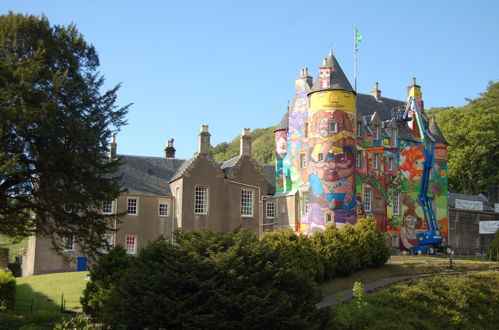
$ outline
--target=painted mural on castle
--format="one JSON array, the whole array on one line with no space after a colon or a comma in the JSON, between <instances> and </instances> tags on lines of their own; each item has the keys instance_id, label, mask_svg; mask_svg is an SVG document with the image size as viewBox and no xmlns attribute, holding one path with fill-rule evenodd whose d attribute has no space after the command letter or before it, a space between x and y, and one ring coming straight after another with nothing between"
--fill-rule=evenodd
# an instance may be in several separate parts
<instances>
[{"instance_id":1,"label":"painted mural on castle","mask_svg":"<svg viewBox=\"0 0 499 330\"><path fill-rule=\"evenodd\" d=\"M322 230L331 225L341 227L348 223L355 224L359 216L375 216L379 228L389 235L394 249L409 250L418 245L416 234L426 230L423 212L417 201L420 192L423 163L425 157L416 121L401 122L396 119L392 108L404 108L405 102L382 98L377 83L371 95L356 94L331 52L320 68L318 77L313 84L307 69L303 69L300 76L295 82L295 95L286 115L287 125L278 127L275 132L276 170L276 194L292 194L296 196L300 216L293 230L307 234ZM448 234L447 203L447 162L446 143L438 128L431 130L436 124L426 120L424 124L432 139L433 157L428 193L432 200L437 220L445 242ZM421 89L415 81L408 88L408 97L412 95L423 108Z\"/></svg>"}]
</instances>

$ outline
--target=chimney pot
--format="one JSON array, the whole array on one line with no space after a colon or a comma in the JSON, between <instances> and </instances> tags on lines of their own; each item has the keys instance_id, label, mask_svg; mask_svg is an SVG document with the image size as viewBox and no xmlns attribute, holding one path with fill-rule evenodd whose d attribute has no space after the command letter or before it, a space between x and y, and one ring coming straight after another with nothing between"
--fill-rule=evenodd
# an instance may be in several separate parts
<instances>
[{"instance_id":1,"label":"chimney pot","mask_svg":"<svg viewBox=\"0 0 499 330\"><path fill-rule=\"evenodd\" d=\"M379 83L377 82L375 82L373 91L371 91L371 95L375 97L376 99L376 100L380 101L381 99L381 90L379 90Z\"/></svg>"},{"instance_id":2,"label":"chimney pot","mask_svg":"<svg viewBox=\"0 0 499 330\"><path fill-rule=\"evenodd\" d=\"M114 133L113 133L111 138L111 142L109 145L109 154L108 154L110 159L116 158L117 148L116 138L116 134Z\"/></svg>"},{"instance_id":3,"label":"chimney pot","mask_svg":"<svg viewBox=\"0 0 499 330\"><path fill-rule=\"evenodd\" d=\"M209 153L211 148L210 141L210 137L211 135L208 130L208 125L201 125L201 131L199 135L199 153Z\"/></svg>"},{"instance_id":4,"label":"chimney pot","mask_svg":"<svg viewBox=\"0 0 499 330\"><path fill-rule=\"evenodd\" d=\"M176 149L173 146L174 139L171 139L167 141L167 145L165 149L164 150L165 154L165 158L175 158L175 153Z\"/></svg>"},{"instance_id":5,"label":"chimney pot","mask_svg":"<svg viewBox=\"0 0 499 330\"><path fill-rule=\"evenodd\" d=\"M248 128L243 128L241 137L240 142L240 155L243 156L251 156L251 142L250 129Z\"/></svg>"}]
</instances>

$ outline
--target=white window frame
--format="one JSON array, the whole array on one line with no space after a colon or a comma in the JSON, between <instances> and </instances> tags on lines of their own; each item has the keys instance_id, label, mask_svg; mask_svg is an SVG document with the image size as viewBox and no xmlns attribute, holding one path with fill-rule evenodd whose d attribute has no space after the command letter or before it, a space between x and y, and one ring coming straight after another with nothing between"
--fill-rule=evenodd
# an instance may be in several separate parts
<instances>
[{"instance_id":1,"label":"white window frame","mask_svg":"<svg viewBox=\"0 0 499 330\"><path fill-rule=\"evenodd\" d=\"M397 130L395 127L392 131L392 147L397 147L398 143L398 137Z\"/></svg>"},{"instance_id":2,"label":"white window frame","mask_svg":"<svg viewBox=\"0 0 499 330\"><path fill-rule=\"evenodd\" d=\"M106 215L114 214L114 205L115 205L114 201L105 201L102 207L102 214L108 214ZM110 212L109 210L110 207Z\"/></svg>"},{"instance_id":3,"label":"white window frame","mask_svg":"<svg viewBox=\"0 0 499 330\"><path fill-rule=\"evenodd\" d=\"M357 129L356 136L358 137L362 137L362 129L363 127L362 122L358 121L360 122L357 122Z\"/></svg>"},{"instance_id":4,"label":"white window frame","mask_svg":"<svg viewBox=\"0 0 499 330\"><path fill-rule=\"evenodd\" d=\"M306 168L306 155L305 153L301 153L299 154L300 168L302 169Z\"/></svg>"},{"instance_id":5,"label":"white window frame","mask_svg":"<svg viewBox=\"0 0 499 330\"><path fill-rule=\"evenodd\" d=\"M373 168L376 169L380 169L380 158L379 153L375 152L373 155Z\"/></svg>"},{"instance_id":6,"label":"white window frame","mask_svg":"<svg viewBox=\"0 0 499 330\"><path fill-rule=\"evenodd\" d=\"M175 189L175 215L177 218L179 214L180 204L180 187L177 186Z\"/></svg>"},{"instance_id":7,"label":"white window frame","mask_svg":"<svg viewBox=\"0 0 499 330\"><path fill-rule=\"evenodd\" d=\"M325 219L324 219L327 224L332 224L333 222L333 214L329 212L326 212L324 216L325 216Z\"/></svg>"},{"instance_id":8,"label":"white window frame","mask_svg":"<svg viewBox=\"0 0 499 330\"><path fill-rule=\"evenodd\" d=\"M373 191L371 187L365 187L364 189L363 200L364 210L367 212L372 212L372 199L373 195L372 193Z\"/></svg>"},{"instance_id":9,"label":"white window frame","mask_svg":"<svg viewBox=\"0 0 499 330\"><path fill-rule=\"evenodd\" d=\"M393 214L395 215L399 215L401 214L400 205L400 195L399 193L395 193L392 195L393 203Z\"/></svg>"},{"instance_id":10,"label":"white window frame","mask_svg":"<svg viewBox=\"0 0 499 330\"><path fill-rule=\"evenodd\" d=\"M168 200L166 199L159 199L158 202L158 216L163 217L167 217L169 214L170 209ZM163 208L161 207L164 206Z\"/></svg>"},{"instance_id":11,"label":"white window frame","mask_svg":"<svg viewBox=\"0 0 499 330\"><path fill-rule=\"evenodd\" d=\"M253 215L254 199L254 194L253 190L247 189L241 189L241 198L240 213L242 217L252 217Z\"/></svg>"},{"instance_id":12,"label":"white window frame","mask_svg":"<svg viewBox=\"0 0 499 330\"><path fill-rule=\"evenodd\" d=\"M373 139L375 140L379 140L379 127L378 125L374 125L373 128Z\"/></svg>"},{"instance_id":13,"label":"white window frame","mask_svg":"<svg viewBox=\"0 0 499 330\"><path fill-rule=\"evenodd\" d=\"M395 159L392 157L388 157L387 160L387 167L389 171L394 171L395 167Z\"/></svg>"},{"instance_id":14,"label":"white window frame","mask_svg":"<svg viewBox=\"0 0 499 330\"><path fill-rule=\"evenodd\" d=\"M137 252L137 235L126 235L125 238L125 247L127 254L136 254ZM129 244L128 237L133 238L133 245Z\"/></svg>"},{"instance_id":15,"label":"white window frame","mask_svg":"<svg viewBox=\"0 0 499 330\"><path fill-rule=\"evenodd\" d=\"M361 168L362 166L362 151L358 151L357 153L356 151L356 157L355 162L356 168Z\"/></svg>"},{"instance_id":16,"label":"white window frame","mask_svg":"<svg viewBox=\"0 0 499 330\"><path fill-rule=\"evenodd\" d=\"M276 208L275 206L275 202L271 201L267 201L266 206L266 218L270 219L274 219L275 217L276 211L275 213Z\"/></svg>"},{"instance_id":17,"label":"white window frame","mask_svg":"<svg viewBox=\"0 0 499 330\"><path fill-rule=\"evenodd\" d=\"M73 234L69 234L63 238L63 251L68 252L73 252L75 249L75 235Z\"/></svg>"},{"instance_id":18,"label":"white window frame","mask_svg":"<svg viewBox=\"0 0 499 330\"><path fill-rule=\"evenodd\" d=\"M199 215L207 215L208 213L209 194L209 190L208 186L195 186L194 193L194 214Z\"/></svg>"},{"instance_id":19,"label":"white window frame","mask_svg":"<svg viewBox=\"0 0 499 330\"><path fill-rule=\"evenodd\" d=\"M103 241L107 241L109 245L109 248L107 249L104 247L100 250L104 253L108 253L110 249L114 247L114 243L115 235L111 234L104 234L102 237L102 239Z\"/></svg>"},{"instance_id":20,"label":"white window frame","mask_svg":"<svg viewBox=\"0 0 499 330\"><path fill-rule=\"evenodd\" d=\"M139 211L139 202L138 198L134 197L130 197L128 198L127 199L127 214L135 216L138 215ZM135 201L135 205L131 205L132 201ZM130 212L134 209L135 209L135 213Z\"/></svg>"}]
</instances>

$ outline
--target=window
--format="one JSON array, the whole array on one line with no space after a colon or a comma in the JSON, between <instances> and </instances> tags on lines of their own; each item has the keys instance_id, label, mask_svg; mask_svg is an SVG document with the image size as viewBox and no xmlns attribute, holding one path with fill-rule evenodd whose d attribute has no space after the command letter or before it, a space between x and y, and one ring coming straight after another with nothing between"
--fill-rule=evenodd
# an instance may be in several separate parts
<instances>
[{"instance_id":1,"label":"window","mask_svg":"<svg viewBox=\"0 0 499 330\"><path fill-rule=\"evenodd\" d=\"M398 247L399 245L399 237L397 235L393 235L392 237L391 235L391 239L392 247Z\"/></svg>"},{"instance_id":2,"label":"window","mask_svg":"<svg viewBox=\"0 0 499 330\"><path fill-rule=\"evenodd\" d=\"M395 161L394 163L394 159L393 157L389 157L387 163L388 170L393 171L394 171L395 166L394 165Z\"/></svg>"},{"instance_id":3,"label":"window","mask_svg":"<svg viewBox=\"0 0 499 330\"><path fill-rule=\"evenodd\" d=\"M362 122L357 122L357 132L356 132L358 137L362 137L362 126L363 128Z\"/></svg>"},{"instance_id":4,"label":"window","mask_svg":"<svg viewBox=\"0 0 499 330\"><path fill-rule=\"evenodd\" d=\"M356 166L357 168L361 168L362 166L362 152L357 152L356 155L356 160L355 158Z\"/></svg>"},{"instance_id":5,"label":"window","mask_svg":"<svg viewBox=\"0 0 499 330\"><path fill-rule=\"evenodd\" d=\"M326 223L330 224L333 223L333 217L331 213L326 213L325 216Z\"/></svg>"},{"instance_id":6,"label":"window","mask_svg":"<svg viewBox=\"0 0 499 330\"><path fill-rule=\"evenodd\" d=\"M113 201L106 201L108 202L104 202L102 210L103 215L104 214L113 214Z\"/></svg>"},{"instance_id":7,"label":"window","mask_svg":"<svg viewBox=\"0 0 499 330\"><path fill-rule=\"evenodd\" d=\"M309 192L305 191L302 194L302 215L306 215L308 212L309 196Z\"/></svg>"},{"instance_id":8,"label":"window","mask_svg":"<svg viewBox=\"0 0 499 330\"><path fill-rule=\"evenodd\" d=\"M374 169L379 169L379 155L378 153L374 153L373 166Z\"/></svg>"},{"instance_id":9,"label":"window","mask_svg":"<svg viewBox=\"0 0 499 330\"><path fill-rule=\"evenodd\" d=\"M364 196L363 200L364 210L367 212L371 212L372 210L372 188L368 187L365 187L364 192Z\"/></svg>"},{"instance_id":10,"label":"window","mask_svg":"<svg viewBox=\"0 0 499 330\"><path fill-rule=\"evenodd\" d=\"M324 161L324 154L322 153L318 153L318 161L320 162Z\"/></svg>"},{"instance_id":11,"label":"window","mask_svg":"<svg viewBox=\"0 0 499 330\"><path fill-rule=\"evenodd\" d=\"M374 125L373 128L373 139L375 140L379 140L379 127L376 125Z\"/></svg>"},{"instance_id":12,"label":"window","mask_svg":"<svg viewBox=\"0 0 499 330\"><path fill-rule=\"evenodd\" d=\"M198 186L196 187L195 188L195 194L194 213L197 214L207 214L208 208L208 187L204 186Z\"/></svg>"},{"instance_id":13,"label":"window","mask_svg":"<svg viewBox=\"0 0 499 330\"><path fill-rule=\"evenodd\" d=\"M137 236L135 235L127 235L125 239L125 248L128 254L136 254L137 246Z\"/></svg>"},{"instance_id":14,"label":"window","mask_svg":"<svg viewBox=\"0 0 499 330\"><path fill-rule=\"evenodd\" d=\"M304 136L307 137L308 137L309 131L309 123L305 123L304 126Z\"/></svg>"},{"instance_id":15,"label":"window","mask_svg":"<svg viewBox=\"0 0 499 330\"><path fill-rule=\"evenodd\" d=\"M276 218L275 217L275 203L273 202L267 202L266 205L266 217L270 219Z\"/></svg>"},{"instance_id":16,"label":"window","mask_svg":"<svg viewBox=\"0 0 499 330\"><path fill-rule=\"evenodd\" d=\"M300 163L300 168L306 168L306 155L303 153L301 153L299 157Z\"/></svg>"},{"instance_id":17,"label":"window","mask_svg":"<svg viewBox=\"0 0 499 330\"><path fill-rule=\"evenodd\" d=\"M163 199L160 199L159 202L159 216L168 216L168 204L167 200Z\"/></svg>"},{"instance_id":18,"label":"window","mask_svg":"<svg viewBox=\"0 0 499 330\"><path fill-rule=\"evenodd\" d=\"M137 215L138 213L138 206L137 199L133 198L129 198L127 202L128 204L128 215Z\"/></svg>"},{"instance_id":19,"label":"window","mask_svg":"<svg viewBox=\"0 0 499 330\"><path fill-rule=\"evenodd\" d=\"M180 202L180 187L176 187L175 192L175 215L177 218L179 214Z\"/></svg>"},{"instance_id":20,"label":"window","mask_svg":"<svg viewBox=\"0 0 499 330\"><path fill-rule=\"evenodd\" d=\"M241 215L244 216L253 216L253 191L251 190L242 189L241 192Z\"/></svg>"},{"instance_id":21,"label":"window","mask_svg":"<svg viewBox=\"0 0 499 330\"><path fill-rule=\"evenodd\" d=\"M107 247L104 245L102 249L101 248L102 252L107 253L114 245L114 236L110 234L104 234L102 238L103 242L107 242Z\"/></svg>"},{"instance_id":22,"label":"window","mask_svg":"<svg viewBox=\"0 0 499 330\"><path fill-rule=\"evenodd\" d=\"M63 250L66 251L74 251L74 235L70 234L70 235L65 236L63 240Z\"/></svg>"},{"instance_id":23,"label":"window","mask_svg":"<svg viewBox=\"0 0 499 330\"><path fill-rule=\"evenodd\" d=\"M392 138L391 143L392 141L392 147L397 147L398 143L397 129L395 129L397 128L393 129L392 134Z\"/></svg>"},{"instance_id":24,"label":"window","mask_svg":"<svg viewBox=\"0 0 499 330\"><path fill-rule=\"evenodd\" d=\"M394 215L400 215L400 197L399 193L394 193L393 196L393 211Z\"/></svg>"},{"instance_id":25,"label":"window","mask_svg":"<svg viewBox=\"0 0 499 330\"><path fill-rule=\"evenodd\" d=\"M329 122L329 129L330 133L337 133L337 123L335 122Z\"/></svg>"}]
</instances>

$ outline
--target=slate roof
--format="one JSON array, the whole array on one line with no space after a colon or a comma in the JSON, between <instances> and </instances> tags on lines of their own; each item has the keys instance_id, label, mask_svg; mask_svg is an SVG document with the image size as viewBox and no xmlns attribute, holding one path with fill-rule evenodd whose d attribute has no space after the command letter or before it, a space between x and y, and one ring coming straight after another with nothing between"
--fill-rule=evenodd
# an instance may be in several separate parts
<instances>
[{"instance_id":1,"label":"slate roof","mask_svg":"<svg viewBox=\"0 0 499 330\"><path fill-rule=\"evenodd\" d=\"M173 194L169 186L169 181L178 170L187 160L181 159L177 159L157 157L131 156L127 155L119 155L123 164L118 171L118 174L121 175L121 182L124 187L128 189L128 194L137 194L169 196Z\"/></svg>"},{"instance_id":2,"label":"slate roof","mask_svg":"<svg viewBox=\"0 0 499 330\"><path fill-rule=\"evenodd\" d=\"M289 124L288 121L289 117L288 116L288 112L286 112L279 123L274 131L282 130L284 129L288 129Z\"/></svg>"},{"instance_id":3,"label":"slate roof","mask_svg":"<svg viewBox=\"0 0 499 330\"><path fill-rule=\"evenodd\" d=\"M448 197L448 206L451 207L455 208L455 205L456 199L471 201L478 201L483 203L483 208L484 212L495 212L495 211L493 203L490 203L486 196L482 194L474 195L469 195L449 192ZM480 211L471 211L470 209L470 212L482 212Z\"/></svg>"},{"instance_id":4,"label":"slate roof","mask_svg":"<svg viewBox=\"0 0 499 330\"><path fill-rule=\"evenodd\" d=\"M122 165L118 171L118 175L121 176L121 184L128 190L128 194L172 196L172 192L169 183L181 177L184 171L192 162L195 157L184 159L179 159L156 157L135 156L125 155L119 155ZM269 194L275 194L275 170L274 165L260 164L265 180L267 181ZM227 161L219 164L224 173L228 173L240 158L239 155Z\"/></svg>"},{"instance_id":5,"label":"slate roof","mask_svg":"<svg viewBox=\"0 0 499 330\"><path fill-rule=\"evenodd\" d=\"M440 142L443 143L448 144L448 143L443 135L436 122L433 118L430 121L429 126L429 130L431 134L434 138L436 142Z\"/></svg>"},{"instance_id":6,"label":"slate roof","mask_svg":"<svg viewBox=\"0 0 499 330\"><path fill-rule=\"evenodd\" d=\"M330 87L324 90L342 90L354 92L354 91L349 81L344 73L335 57L331 51L328 56L326 60L326 65L324 65L332 68L330 78L331 80ZM322 90L318 84L318 78L312 88L311 92L314 92Z\"/></svg>"}]
</instances>

